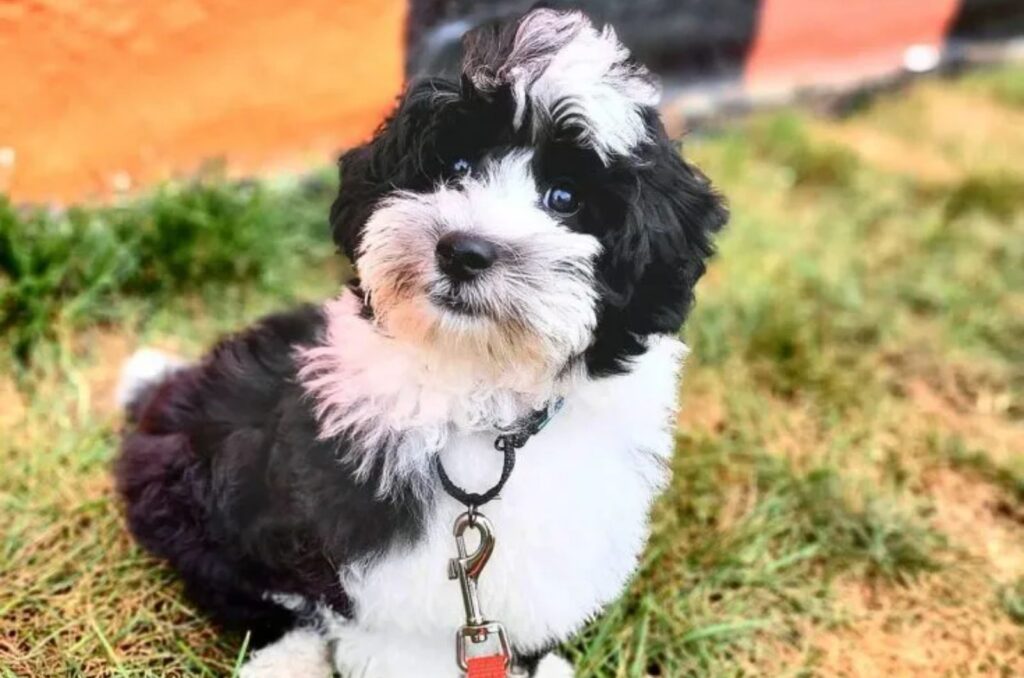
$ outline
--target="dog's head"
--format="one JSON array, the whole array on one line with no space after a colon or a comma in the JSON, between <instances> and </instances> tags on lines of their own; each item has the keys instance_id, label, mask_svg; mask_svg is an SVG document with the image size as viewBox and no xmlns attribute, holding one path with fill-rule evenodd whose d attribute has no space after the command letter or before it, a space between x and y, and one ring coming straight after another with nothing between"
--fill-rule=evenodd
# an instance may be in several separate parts
<instances>
[{"instance_id":1,"label":"dog's head","mask_svg":"<svg viewBox=\"0 0 1024 678\"><path fill-rule=\"evenodd\" d=\"M539 9L511 23L480 28L467 35L461 81L431 79L411 84L393 113L368 144L346 153L341 160L341 188L330 215L335 240L356 266L368 309L383 331L398 339L447 353L503 365L535 366L554 374L582 361L591 375L615 374L644 349L649 334L678 332L691 305L695 285L712 250L711 235L726 221L727 211L705 177L681 158L677 147L667 137L657 114L659 87L645 68L633 61L611 28L597 29L582 13Z\"/></svg>"}]
</instances>

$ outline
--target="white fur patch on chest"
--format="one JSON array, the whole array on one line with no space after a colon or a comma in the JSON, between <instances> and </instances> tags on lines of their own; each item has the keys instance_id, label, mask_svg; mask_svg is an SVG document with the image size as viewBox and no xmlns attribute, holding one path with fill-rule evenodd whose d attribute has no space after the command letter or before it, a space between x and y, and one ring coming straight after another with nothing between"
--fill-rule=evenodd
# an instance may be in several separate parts
<instances>
[{"instance_id":1,"label":"white fur patch on chest","mask_svg":"<svg viewBox=\"0 0 1024 678\"><path fill-rule=\"evenodd\" d=\"M633 372L582 384L567 397L563 410L519 452L516 468L499 498L480 509L494 524L497 549L479 579L482 609L487 616L505 624L518 648L540 648L571 635L594 614L619 595L634 570L647 536L650 503L668 479L668 460L673 449L672 422L676 401L678 360L685 349L675 338L652 338L649 352L637 359ZM451 527L463 507L439 490L422 538L413 544L396 545L382 557L341 572L343 586L354 602L358 626L363 630L403 634L450 643L454 629L464 622L459 586L447 579L446 566L456 549ZM483 491L500 476L501 456L493 447L494 433L480 432L450 436L441 454L451 479L469 491Z\"/></svg>"},{"instance_id":2,"label":"white fur patch on chest","mask_svg":"<svg viewBox=\"0 0 1024 678\"><path fill-rule=\"evenodd\" d=\"M424 345L396 338L378 324L361 316L361 303L351 292L346 292L323 306L326 319L325 335L319 344L298 349L299 378L311 397L323 440L344 435L356 442L345 462L352 464L357 478L365 481L376 466L381 469L378 496L387 497L392 491L409 485L422 496L427 496L434 481L432 459L448 445L453 435L507 428L532 410L538 409L557 396L564 396L586 382L581 366L563 373L564 360L497 360L489 352L460 347ZM575 294L576 305L591 308Z\"/></svg>"}]
</instances>

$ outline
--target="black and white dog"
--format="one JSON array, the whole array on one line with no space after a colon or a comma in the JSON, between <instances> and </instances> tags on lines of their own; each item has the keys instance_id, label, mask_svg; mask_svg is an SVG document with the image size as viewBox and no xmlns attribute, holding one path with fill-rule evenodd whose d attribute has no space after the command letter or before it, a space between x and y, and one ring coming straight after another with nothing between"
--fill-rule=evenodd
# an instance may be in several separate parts
<instances>
[{"instance_id":1,"label":"black and white dog","mask_svg":"<svg viewBox=\"0 0 1024 678\"><path fill-rule=\"evenodd\" d=\"M345 154L331 220L335 241L355 264L359 280L330 302L271 317L222 342L199 363L185 366L144 351L128 363L123 384L130 424L115 471L131 531L142 545L178 570L193 601L223 625L252 630L261 647L242 672L249 677L456 677L452 633L465 621L459 587L447 580L446 563L456 553L451 524L465 508L441 488L437 459L455 484L478 492L492 485L504 467L494 439L561 401L562 409L521 449L514 471L497 499L481 509L493 524L498 545L479 582L483 611L505 625L520 665L533 676L571 676L568 664L550 653L623 591L645 543L650 503L668 479L679 362L686 348L676 339L727 211L705 177L682 159L658 120L658 86L609 29L596 27L581 13L538 9L512 23L482 28L466 36L462 80L433 79L412 84L371 142Z\"/></svg>"}]
</instances>

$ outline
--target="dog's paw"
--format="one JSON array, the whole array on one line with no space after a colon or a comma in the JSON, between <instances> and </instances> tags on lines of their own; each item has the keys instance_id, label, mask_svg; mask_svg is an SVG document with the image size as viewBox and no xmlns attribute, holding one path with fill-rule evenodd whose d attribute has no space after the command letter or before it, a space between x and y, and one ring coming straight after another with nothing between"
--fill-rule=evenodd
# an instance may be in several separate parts
<instances>
[{"instance_id":1,"label":"dog's paw","mask_svg":"<svg viewBox=\"0 0 1024 678\"><path fill-rule=\"evenodd\" d=\"M539 664L534 678L574 678L575 672L571 664L566 660L554 654L549 654L543 658Z\"/></svg>"},{"instance_id":2,"label":"dog's paw","mask_svg":"<svg viewBox=\"0 0 1024 678\"><path fill-rule=\"evenodd\" d=\"M240 670L239 678L330 678L333 674L329 660L326 641L319 633L308 629L298 629L290 632L274 643L256 651Z\"/></svg>"}]
</instances>

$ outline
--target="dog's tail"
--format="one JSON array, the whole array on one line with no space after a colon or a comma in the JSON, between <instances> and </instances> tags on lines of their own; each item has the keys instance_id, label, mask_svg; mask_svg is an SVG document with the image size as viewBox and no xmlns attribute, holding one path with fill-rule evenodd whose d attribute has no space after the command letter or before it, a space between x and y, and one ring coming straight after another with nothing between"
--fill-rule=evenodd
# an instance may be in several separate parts
<instances>
[{"instance_id":1,"label":"dog's tail","mask_svg":"<svg viewBox=\"0 0 1024 678\"><path fill-rule=\"evenodd\" d=\"M188 365L184 359L152 348L138 349L123 365L115 394L116 404L127 412L130 419L134 419L136 411L144 404L153 388L160 384L166 377Z\"/></svg>"}]
</instances>

